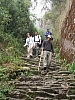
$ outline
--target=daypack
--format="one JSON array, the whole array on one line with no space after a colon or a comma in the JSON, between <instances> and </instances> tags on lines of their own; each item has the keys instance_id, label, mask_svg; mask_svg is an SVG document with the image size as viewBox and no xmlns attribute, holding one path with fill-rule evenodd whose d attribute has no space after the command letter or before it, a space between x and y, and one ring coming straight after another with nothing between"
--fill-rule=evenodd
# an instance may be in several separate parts
<instances>
[{"instance_id":1,"label":"daypack","mask_svg":"<svg viewBox=\"0 0 75 100\"><path fill-rule=\"evenodd\" d=\"M38 46L41 47L42 46L43 40L41 38L41 44L38 43ZM40 38L39 40L40 35L38 35L38 37L39 41L35 41L35 35L34 38L34 42L40 42Z\"/></svg>"},{"instance_id":2,"label":"daypack","mask_svg":"<svg viewBox=\"0 0 75 100\"><path fill-rule=\"evenodd\" d=\"M39 34L38 37L39 41L35 41L35 35L34 38L34 42L40 42L39 36L40 38Z\"/></svg>"}]
</instances>

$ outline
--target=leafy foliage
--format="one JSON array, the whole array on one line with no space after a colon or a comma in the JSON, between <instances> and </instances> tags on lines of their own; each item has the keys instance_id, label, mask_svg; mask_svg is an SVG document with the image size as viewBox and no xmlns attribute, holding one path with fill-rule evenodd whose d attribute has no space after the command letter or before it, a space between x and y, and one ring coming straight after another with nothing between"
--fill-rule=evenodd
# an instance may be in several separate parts
<instances>
[{"instance_id":1,"label":"leafy foliage","mask_svg":"<svg viewBox=\"0 0 75 100\"><path fill-rule=\"evenodd\" d=\"M13 75L9 75L11 71L16 70L14 69L18 69L23 62L22 61L20 58L23 54L26 51L23 49L23 45L25 41L26 35L27 34L25 33L30 32L32 35L33 33L36 29L34 26L34 25L30 18L30 14L29 9L31 5L31 4L30 0L0 0L0 99L2 100L6 100L6 93L15 87L12 84L10 85L12 79L16 74L12 72L12 74ZM23 41L23 37L24 39ZM8 77L10 76L10 78Z\"/></svg>"},{"instance_id":2,"label":"leafy foliage","mask_svg":"<svg viewBox=\"0 0 75 100\"><path fill-rule=\"evenodd\" d=\"M46 12L45 16L44 16L44 18L46 21L48 21L48 24L50 24L50 26L52 29L51 28L53 35L54 35L55 39L60 39L60 34L59 33L60 31L59 31L60 26L59 25L60 25L60 19L62 19L60 18L61 15L63 16L62 14L65 9L66 6L66 0L51 0L52 1L52 9L51 10ZM49 0L47 0L47 2L49 2ZM46 1L46 0L45 0Z\"/></svg>"},{"instance_id":3,"label":"leafy foliage","mask_svg":"<svg viewBox=\"0 0 75 100\"><path fill-rule=\"evenodd\" d=\"M15 56L15 58L16 58L20 56L22 56L23 50L24 52L22 45L24 43L20 42L22 43L19 43L17 38L15 38L12 36L8 34L0 34L0 43L2 43L2 47L0 49L1 49L0 56L0 64L5 63L12 63Z\"/></svg>"},{"instance_id":4,"label":"leafy foliage","mask_svg":"<svg viewBox=\"0 0 75 100\"><path fill-rule=\"evenodd\" d=\"M66 67L69 69L67 70L71 70L70 71L75 73L75 62L73 62L71 63L66 65Z\"/></svg>"},{"instance_id":5,"label":"leafy foliage","mask_svg":"<svg viewBox=\"0 0 75 100\"><path fill-rule=\"evenodd\" d=\"M8 68L3 68L5 67L0 66L0 99L2 100L6 100L6 95L8 92L8 91L13 89L15 87L12 85L8 85L12 82L7 80L9 80L9 72L10 72Z\"/></svg>"},{"instance_id":6,"label":"leafy foliage","mask_svg":"<svg viewBox=\"0 0 75 100\"><path fill-rule=\"evenodd\" d=\"M13 0L15 1L11 0L1 0L0 3L1 4L0 9L0 17L1 15L0 20L1 24L0 25L0 30L1 32L10 33L14 35L16 37L20 38L24 38L27 36L25 34L28 32L30 32L32 35L35 29L33 22L30 20L30 14L29 9L31 5L31 4L30 0Z\"/></svg>"},{"instance_id":7,"label":"leafy foliage","mask_svg":"<svg viewBox=\"0 0 75 100\"><path fill-rule=\"evenodd\" d=\"M41 29L39 29L39 34L41 35L42 39L43 41L45 37L44 35L44 31Z\"/></svg>"}]
</instances>

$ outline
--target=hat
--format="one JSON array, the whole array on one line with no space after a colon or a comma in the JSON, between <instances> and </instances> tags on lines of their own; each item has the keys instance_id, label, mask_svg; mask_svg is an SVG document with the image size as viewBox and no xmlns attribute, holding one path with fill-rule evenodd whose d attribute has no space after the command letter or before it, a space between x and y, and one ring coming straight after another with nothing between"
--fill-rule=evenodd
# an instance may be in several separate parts
<instances>
[{"instance_id":1,"label":"hat","mask_svg":"<svg viewBox=\"0 0 75 100\"><path fill-rule=\"evenodd\" d=\"M51 35L46 36L49 38L51 38Z\"/></svg>"}]
</instances>

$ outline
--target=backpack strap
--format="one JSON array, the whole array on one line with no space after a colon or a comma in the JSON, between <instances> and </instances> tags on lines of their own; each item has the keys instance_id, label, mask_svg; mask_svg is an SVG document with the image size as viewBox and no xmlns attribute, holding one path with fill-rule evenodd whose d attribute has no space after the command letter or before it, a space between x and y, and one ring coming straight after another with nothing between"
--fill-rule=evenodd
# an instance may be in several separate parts
<instances>
[{"instance_id":1,"label":"backpack strap","mask_svg":"<svg viewBox=\"0 0 75 100\"><path fill-rule=\"evenodd\" d=\"M34 38L34 42L40 42L39 35L38 36L39 41L35 41L35 35Z\"/></svg>"}]
</instances>

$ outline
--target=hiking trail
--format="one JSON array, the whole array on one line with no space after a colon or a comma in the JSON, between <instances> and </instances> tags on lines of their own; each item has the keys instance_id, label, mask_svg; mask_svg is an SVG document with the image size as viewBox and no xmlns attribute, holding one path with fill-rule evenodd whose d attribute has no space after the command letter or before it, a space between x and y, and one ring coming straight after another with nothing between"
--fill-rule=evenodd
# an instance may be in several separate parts
<instances>
[{"instance_id":1,"label":"hiking trail","mask_svg":"<svg viewBox=\"0 0 75 100\"><path fill-rule=\"evenodd\" d=\"M23 71L26 72L25 75L19 75L19 77L18 78L14 80L13 84L15 85L15 89L13 91L11 90L8 94L7 98L9 99L7 100L75 100L75 75L73 74L69 71L67 71L67 69L61 67L61 63L54 57L52 57L51 67L50 68L48 72L44 74L43 75L41 71L38 71L39 58L37 58L27 59L26 57L22 57L23 61L24 59L24 63L23 67L28 67L31 69L28 71ZM41 65L42 67L42 63L41 61Z\"/></svg>"}]
</instances>

